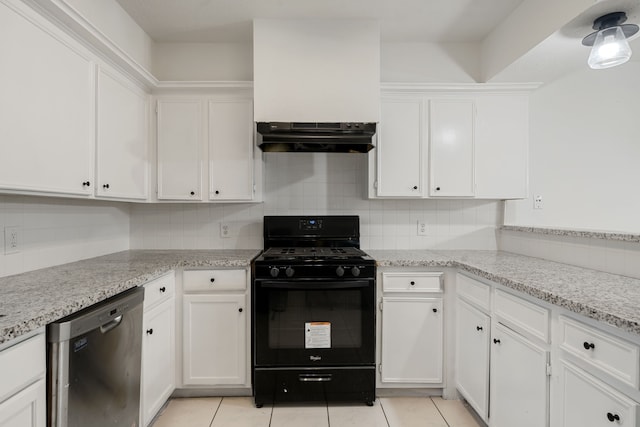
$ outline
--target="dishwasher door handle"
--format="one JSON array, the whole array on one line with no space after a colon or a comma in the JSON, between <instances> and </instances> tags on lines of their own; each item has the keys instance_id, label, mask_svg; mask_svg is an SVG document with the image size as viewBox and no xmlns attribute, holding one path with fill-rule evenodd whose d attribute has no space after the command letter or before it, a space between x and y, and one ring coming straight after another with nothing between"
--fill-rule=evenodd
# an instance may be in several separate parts
<instances>
[{"instance_id":1,"label":"dishwasher door handle","mask_svg":"<svg viewBox=\"0 0 640 427\"><path fill-rule=\"evenodd\" d=\"M120 315L112 320L101 326L100 325L100 330L102 334L105 334L115 328L121 323L123 316L124 315Z\"/></svg>"}]
</instances>

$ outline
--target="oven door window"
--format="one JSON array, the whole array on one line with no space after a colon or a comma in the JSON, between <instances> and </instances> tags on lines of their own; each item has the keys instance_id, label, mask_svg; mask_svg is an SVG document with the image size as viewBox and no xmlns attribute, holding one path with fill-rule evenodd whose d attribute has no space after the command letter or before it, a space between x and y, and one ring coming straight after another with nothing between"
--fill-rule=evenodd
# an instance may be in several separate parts
<instances>
[{"instance_id":1,"label":"oven door window","mask_svg":"<svg viewBox=\"0 0 640 427\"><path fill-rule=\"evenodd\" d=\"M362 364L374 362L375 348L375 286L372 281L364 281L346 282L279 282L261 282L256 285L256 313L255 322L256 362L271 365L283 364L312 365L318 362L325 364Z\"/></svg>"}]
</instances>

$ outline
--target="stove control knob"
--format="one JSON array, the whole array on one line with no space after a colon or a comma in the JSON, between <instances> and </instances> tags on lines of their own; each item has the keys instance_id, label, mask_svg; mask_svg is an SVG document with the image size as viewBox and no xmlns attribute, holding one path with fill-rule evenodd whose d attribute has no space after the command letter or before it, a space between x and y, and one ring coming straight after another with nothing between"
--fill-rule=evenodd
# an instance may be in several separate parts
<instances>
[{"instance_id":1,"label":"stove control knob","mask_svg":"<svg viewBox=\"0 0 640 427\"><path fill-rule=\"evenodd\" d=\"M272 267L270 270L270 275L275 278L276 277L279 275L280 270L276 267Z\"/></svg>"},{"instance_id":2,"label":"stove control knob","mask_svg":"<svg viewBox=\"0 0 640 427\"><path fill-rule=\"evenodd\" d=\"M287 269L285 271L287 277L292 277L294 274L294 269L290 267L287 267Z\"/></svg>"},{"instance_id":3,"label":"stove control knob","mask_svg":"<svg viewBox=\"0 0 640 427\"><path fill-rule=\"evenodd\" d=\"M338 266L336 269L336 273L338 277L342 277L343 276L345 272L343 268L344 267Z\"/></svg>"},{"instance_id":4,"label":"stove control knob","mask_svg":"<svg viewBox=\"0 0 640 427\"><path fill-rule=\"evenodd\" d=\"M351 270L351 272L354 277L358 277L360 274L360 269L356 266L354 266Z\"/></svg>"}]
</instances>

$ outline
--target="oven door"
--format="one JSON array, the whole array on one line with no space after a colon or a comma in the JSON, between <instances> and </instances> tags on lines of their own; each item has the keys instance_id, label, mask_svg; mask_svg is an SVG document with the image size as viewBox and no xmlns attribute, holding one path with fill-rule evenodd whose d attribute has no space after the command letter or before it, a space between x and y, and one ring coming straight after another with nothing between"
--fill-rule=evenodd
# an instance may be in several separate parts
<instances>
[{"instance_id":1,"label":"oven door","mask_svg":"<svg viewBox=\"0 0 640 427\"><path fill-rule=\"evenodd\" d=\"M291 280L254 280L254 329L254 364L261 367L296 366L354 366L375 364L375 280Z\"/></svg>"}]
</instances>

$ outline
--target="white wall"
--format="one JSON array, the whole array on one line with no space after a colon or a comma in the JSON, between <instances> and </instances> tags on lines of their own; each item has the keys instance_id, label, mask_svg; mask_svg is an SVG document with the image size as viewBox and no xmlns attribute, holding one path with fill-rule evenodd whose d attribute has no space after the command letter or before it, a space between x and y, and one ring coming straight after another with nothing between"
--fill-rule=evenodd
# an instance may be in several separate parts
<instances>
[{"instance_id":1,"label":"white wall","mask_svg":"<svg viewBox=\"0 0 640 427\"><path fill-rule=\"evenodd\" d=\"M0 277L129 249L129 228L130 204L56 198L0 195ZM20 252L11 254L4 254L4 227L19 226L19 238Z\"/></svg>"},{"instance_id":2,"label":"white wall","mask_svg":"<svg viewBox=\"0 0 640 427\"><path fill-rule=\"evenodd\" d=\"M352 214L359 215L361 220L361 244L364 249L406 249L429 248L454 249L496 249L495 229L502 221L503 202L464 200L365 200L367 156L362 154L267 153L265 157L265 202L260 204L132 204L131 233L131 245L133 249L262 248L262 220L264 215L329 215ZM417 236L417 219L427 220L429 236ZM220 225L223 221L231 226L231 238L220 238Z\"/></svg>"},{"instance_id":3,"label":"white wall","mask_svg":"<svg viewBox=\"0 0 640 427\"><path fill-rule=\"evenodd\" d=\"M506 202L505 224L615 231L640 233L640 192L637 187L640 180L640 62L630 62L622 66L606 70L591 70L587 67L541 87L531 96L530 113L530 199ZM534 211L532 197L540 194L543 199L543 209Z\"/></svg>"},{"instance_id":4,"label":"white wall","mask_svg":"<svg viewBox=\"0 0 640 427\"><path fill-rule=\"evenodd\" d=\"M122 8L115 0L66 0L74 9L90 22L109 39L130 56L135 61L147 70L151 70L151 62L153 41Z\"/></svg>"}]
</instances>

